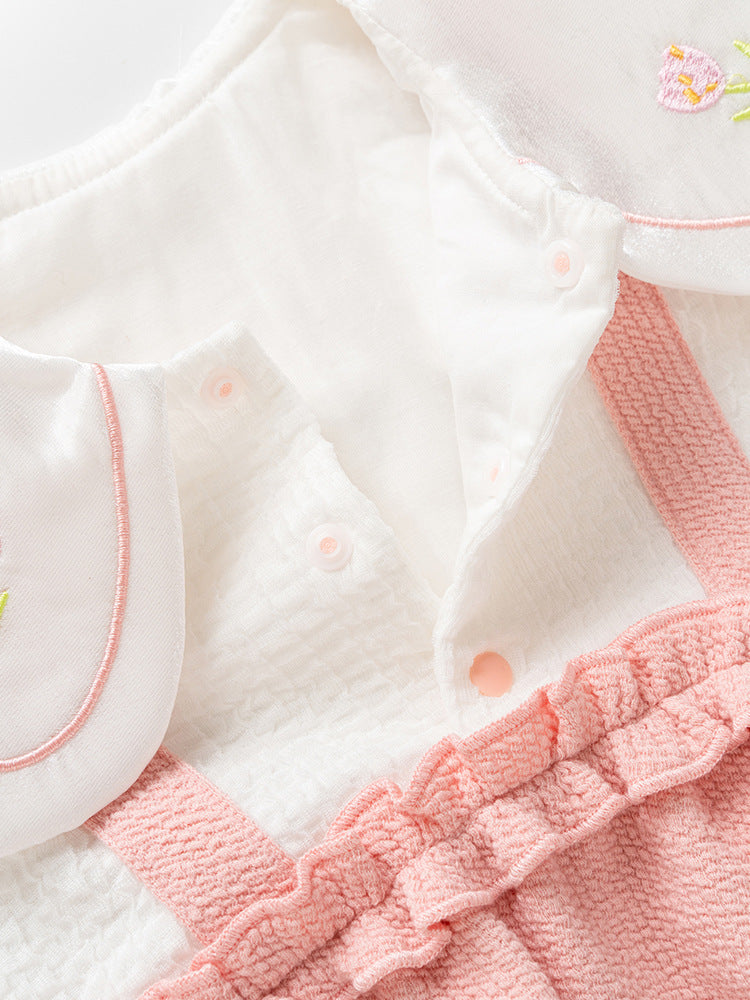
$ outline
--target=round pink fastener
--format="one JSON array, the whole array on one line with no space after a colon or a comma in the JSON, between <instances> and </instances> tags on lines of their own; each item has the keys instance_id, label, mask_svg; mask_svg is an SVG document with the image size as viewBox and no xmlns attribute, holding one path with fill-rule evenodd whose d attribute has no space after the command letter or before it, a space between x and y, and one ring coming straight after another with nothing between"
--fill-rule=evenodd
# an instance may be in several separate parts
<instances>
[{"instance_id":1,"label":"round pink fastener","mask_svg":"<svg viewBox=\"0 0 750 1000\"><path fill-rule=\"evenodd\" d=\"M469 677L470 681L483 695L491 697L500 697L509 691L513 684L514 680L512 669L506 659L496 652L492 651L485 651L475 657L470 668Z\"/></svg>"},{"instance_id":2,"label":"round pink fastener","mask_svg":"<svg viewBox=\"0 0 750 1000\"><path fill-rule=\"evenodd\" d=\"M575 285L580 278L583 271L585 262L583 253L579 245L570 239L553 240L548 246L545 253L545 264L548 277L556 287L569 288Z\"/></svg>"},{"instance_id":3,"label":"round pink fastener","mask_svg":"<svg viewBox=\"0 0 750 1000\"><path fill-rule=\"evenodd\" d=\"M352 534L346 525L338 523L325 523L315 527L308 537L306 545L307 554L311 564L324 571L334 571L339 570L346 566L352 557L354 545Z\"/></svg>"},{"instance_id":4,"label":"round pink fastener","mask_svg":"<svg viewBox=\"0 0 750 1000\"><path fill-rule=\"evenodd\" d=\"M204 401L215 408L225 408L235 404L237 400L247 388L246 383L241 373L232 367L222 367L212 370L204 381L201 388L201 396Z\"/></svg>"}]
</instances>

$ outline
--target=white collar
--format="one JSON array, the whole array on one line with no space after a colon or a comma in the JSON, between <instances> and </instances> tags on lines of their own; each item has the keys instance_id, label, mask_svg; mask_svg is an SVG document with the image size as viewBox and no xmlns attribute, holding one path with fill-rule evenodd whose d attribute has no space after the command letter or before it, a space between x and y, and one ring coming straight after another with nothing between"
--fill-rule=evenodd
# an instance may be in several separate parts
<instances>
[{"instance_id":1,"label":"white collar","mask_svg":"<svg viewBox=\"0 0 750 1000\"><path fill-rule=\"evenodd\" d=\"M180 519L165 419L161 371L155 366L94 366L67 359L33 355L0 341L1 431L5 470L0 485L0 588L6 596L0 626L0 688L4 710L0 744L0 856L78 826L132 783L157 749L169 719L180 672L184 634L184 597Z\"/></svg>"},{"instance_id":2,"label":"white collar","mask_svg":"<svg viewBox=\"0 0 750 1000\"><path fill-rule=\"evenodd\" d=\"M483 131L529 172L548 177L556 188L572 186L593 202L601 198L617 209L625 225L621 265L631 275L659 284L734 294L750 293L750 204L746 166L750 158L750 92L750 36L746 4L740 0L711 5L694 0L636 1L626 4L572 5L546 0L531 5L505 5L478 0L458 11L451 0L417 0L405 6L397 0L344 0L401 83L435 106Z\"/></svg>"}]
</instances>

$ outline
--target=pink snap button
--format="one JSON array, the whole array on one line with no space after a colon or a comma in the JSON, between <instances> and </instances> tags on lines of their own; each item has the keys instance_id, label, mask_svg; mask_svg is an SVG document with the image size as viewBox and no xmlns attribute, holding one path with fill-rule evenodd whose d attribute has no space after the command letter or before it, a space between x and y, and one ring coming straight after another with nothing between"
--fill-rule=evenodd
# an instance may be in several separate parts
<instances>
[{"instance_id":1,"label":"pink snap button","mask_svg":"<svg viewBox=\"0 0 750 1000\"><path fill-rule=\"evenodd\" d=\"M306 545L307 554L311 563L318 568L327 571L341 570L350 560L353 553L353 538L347 526L342 524L330 523L324 523L315 528L308 537Z\"/></svg>"},{"instance_id":2,"label":"pink snap button","mask_svg":"<svg viewBox=\"0 0 750 1000\"><path fill-rule=\"evenodd\" d=\"M204 381L201 390L201 396L206 403L217 408L223 408L235 404L238 398L246 390L246 384L244 378L236 369L228 367L214 369Z\"/></svg>"},{"instance_id":3,"label":"pink snap button","mask_svg":"<svg viewBox=\"0 0 750 1000\"><path fill-rule=\"evenodd\" d=\"M492 651L488 651L479 654L474 658L469 674L470 681L483 695L491 697L498 697L508 692L512 686L514 680L512 670L508 661L497 653Z\"/></svg>"},{"instance_id":4,"label":"pink snap button","mask_svg":"<svg viewBox=\"0 0 750 1000\"><path fill-rule=\"evenodd\" d=\"M553 266L556 274L560 277L567 275L570 270L571 264L570 259L567 253L561 250L555 257L553 262Z\"/></svg>"},{"instance_id":5,"label":"pink snap button","mask_svg":"<svg viewBox=\"0 0 750 1000\"><path fill-rule=\"evenodd\" d=\"M567 288L574 286L580 278L584 267L584 258L580 247L574 241L565 239L553 241L547 248L545 254L545 261L548 277L556 287Z\"/></svg>"},{"instance_id":6,"label":"pink snap button","mask_svg":"<svg viewBox=\"0 0 750 1000\"><path fill-rule=\"evenodd\" d=\"M496 462L489 468L487 477L488 483L488 496L495 499L500 496L505 486L505 482L508 468L508 461L504 458L498 458Z\"/></svg>"}]
</instances>

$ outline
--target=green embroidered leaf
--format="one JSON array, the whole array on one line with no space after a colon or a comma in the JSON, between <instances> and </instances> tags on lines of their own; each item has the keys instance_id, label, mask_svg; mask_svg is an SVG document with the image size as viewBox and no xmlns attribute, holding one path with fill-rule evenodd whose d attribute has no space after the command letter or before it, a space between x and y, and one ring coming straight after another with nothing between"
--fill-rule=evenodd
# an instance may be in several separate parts
<instances>
[{"instance_id":1,"label":"green embroidered leaf","mask_svg":"<svg viewBox=\"0 0 750 1000\"><path fill-rule=\"evenodd\" d=\"M730 78L725 89L725 93L732 94L750 93L750 82L742 74L735 74ZM750 106L733 115L732 120L737 122L741 121L750 120ZM750 58L750 43L734 40L734 45L741 53Z\"/></svg>"},{"instance_id":2,"label":"green embroidered leaf","mask_svg":"<svg viewBox=\"0 0 750 1000\"><path fill-rule=\"evenodd\" d=\"M725 94L731 94L750 93L750 82L744 76L734 75L727 84L725 88Z\"/></svg>"}]
</instances>

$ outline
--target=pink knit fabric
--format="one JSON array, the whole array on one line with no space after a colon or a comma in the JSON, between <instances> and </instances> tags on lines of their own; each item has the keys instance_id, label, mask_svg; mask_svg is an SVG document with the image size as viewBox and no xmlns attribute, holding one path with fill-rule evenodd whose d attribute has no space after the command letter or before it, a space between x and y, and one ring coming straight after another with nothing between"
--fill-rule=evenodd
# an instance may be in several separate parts
<instances>
[{"instance_id":1,"label":"pink knit fabric","mask_svg":"<svg viewBox=\"0 0 750 1000\"><path fill-rule=\"evenodd\" d=\"M282 892L291 888L294 862L202 776L162 747L132 787L123 795L91 818L85 826L102 838L204 944L214 940L228 922L260 896L272 891Z\"/></svg>"},{"instance_id":2,"label":"pink knit fabric","mask_svg":"<svg viewBox=\"0 0 750 1000\"><path fill-rule=\"evenodd\" d=\"M271 892L235 917L178 982L155 985L143 999L330 1000L368 993L380 1000L569 998L573 1000L723 1000L747 998L750 970L750 746L750 603L742 600L703 602L660 614L629 631L604 651L573 661L561 681L541 691L516 712L463 741L444 740L422 761L406 793L386 782L364 790L337 819L323 842L298 862L294 887L284 894Z\"/></svg>"},{"instance_id":3,"label":"pink knit fabric","mask_svg":"<svg viewBox=\"0 0 750 1000\"><path fill-rule=\"evenodd\" d=\"M621 274L620 294L612 319L589 361L590 371L642 479L660 513L709 594L746 589L750 583L750 466L710 391L657 288Z\"/></svg>"},{"instance_id":4,"label":"pink knit fabric","mask_svg":"<svg viewBox=\"0 0 750 1000\"><path fill-rule=\"evenodd\" d=\"M362 995L382 1000L743 1000L750 990L750 597L722 595L657 614L627 631L606 649L570 662L560 681L541 690L512 714L464 740L446 738L423 759L405 792L386 781L367 788L341 813L322 842L293 866L280 857L264 891L249 872L254 897L242 910L228 905L230 918L179 981L154 985L142 1000L349 1000ZM595 361L597 378L658 505L710 587L744 587L742 557L733 556L733 545L744 551L748 468L655 292L625 278L619 308ZM194 882L196 906L213 906L223 879L238 877L190 839L179 844L131 823L128 832L158 869L167 853L174 880ZM173 834L186 825L205 838L212 826L205 800L198 818L165 819ZM243 850L230 824L224 835L232 850ZM690 500L691 489L711 508L708 517ZM237 866L252 863L253 842ZM618 353L637 359L620 369ZM150 794L161 796L158 770Z\"/></svg>"}]
</instances>

